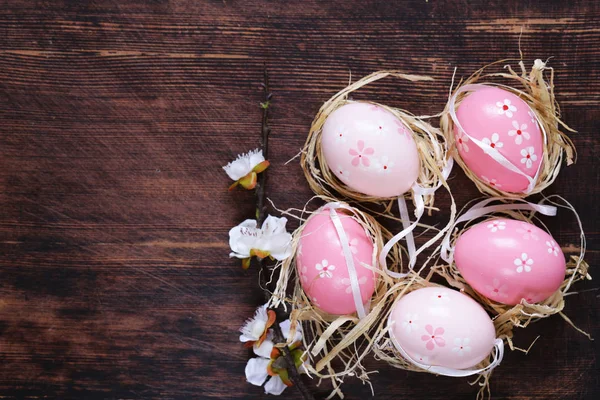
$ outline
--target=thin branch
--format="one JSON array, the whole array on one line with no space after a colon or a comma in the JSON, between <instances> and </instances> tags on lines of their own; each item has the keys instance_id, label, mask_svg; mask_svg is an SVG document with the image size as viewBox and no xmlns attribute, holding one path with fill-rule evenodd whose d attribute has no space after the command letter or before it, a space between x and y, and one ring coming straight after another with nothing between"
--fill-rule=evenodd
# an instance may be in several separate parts
<instances>
[{"instance_id":1,"label":"thin branch","mask_svg":"<svg viewBox=\"0 0 600 400\"><path fill-rule=\"evenodd\" d=\"M269 86L269 79L267 70L265 65L263 87L265 96L265 100L261 105L263 110L262 117L261 144L264 158L268 160L268 139L271 130L269 124L269 109L272 96ZM281 350L284 359L286 363L290 379L301 394L304 400L314 400L313 396L302 380L288 347L284 346ZM259 174L256 189L257 208L256 210L258 225L261 227L266 215L266 194L265 192L267 171ZM268 275L268 269L264 259L258 262L261 272L261 286L265 289L267 286L266 278ZM273 326L274 336L274 343L286 343L279 324L275 323ZM265 300L268 301L270 297L268 290L264 289Z\"/></svg>"}]
</instances>

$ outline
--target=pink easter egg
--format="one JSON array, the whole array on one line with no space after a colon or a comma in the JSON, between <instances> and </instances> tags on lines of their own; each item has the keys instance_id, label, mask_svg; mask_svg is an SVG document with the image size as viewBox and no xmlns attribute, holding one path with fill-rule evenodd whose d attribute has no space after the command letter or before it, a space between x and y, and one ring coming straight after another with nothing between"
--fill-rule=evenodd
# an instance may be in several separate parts
<instances>
[{"instance_id":1,"label":"pink easter egg","mask_svg":"<svg viewBox=\"0 0 600 400\"><path fill-rule=\"evenodd\" d=\"M472 227L460 235L456 242L454 255L456 266L467 283L475 290L487 298L500 303L514 305L524 299L529 303L537 303L546 299L558 290L565 277L566 269L565 257L560 247L548 233L532 224L516 220L502 218L485 221Z\"/></svg>"},{"instance_id":2,"label":"pink easter egg","mask_svg":"<svg viewBox=\"0 0 600 400\"><path fill-rule=\"evenodd\" d=\"M496 87L488 86L472 92L465 97L456 110L456 116L465 132L470 136L489 145L500 153L512 164L525 174L534 178L542 161L543 143L543 137L535 116L528 104L511 92ZM471 171L490 186L495 187L507 192L524 192L528 186L528 180L523 176L506 168L494 159L466 136L455 125L455 139L459 154Z\"/></svg>"},{"instance_id":3,"label":"pink easter egg","mask_svg":"<svg viewBox=\"0 0 600 400\"><path fill-rule=\"evenodd\" d=\"M439 366L456 369L464 369L474 367L491 353L495 340L495 328L489 316L481 306L471 298L455 290L439 287L429 287L416 290L402 297L394 305L387 323L391 325L392 342L417 362L431 366Z\"/></svg>"},{"instance_id":4,"label":"pink easter egg","mask_svg":"<svg viewBox=\"0 0 600 400\"><path fill-rule=\"evenodd\" d=\"M326 163L337 178L350 188L364 194L377 197L397 197L408 191L418 178L420 163L416 145L412 137L412 131L390 112L377 105L361 102L354 102L340 107L328 116L322 130L322 146Z\"/></svg>"},{"instance_id":5,"label":"pink easter egg","mask_svg":"<svg viewBox=\"0 0 600 400\"><path fill-rule=\"evenodd\" d=\"M310 218L303 227L296 257L296 265L301 284L306 294L314 305L327 313L337 315L350 314L356 312L346 260L342 250L340 239L331 218L329 209L323 209ZM375 273L360 264L373 265L374 242L365 230L349 212L337 209L338 214L347 237L349 247L353 258L363 304L367 303L374 293L375 287Z\"/></svg>"}]
</instances>

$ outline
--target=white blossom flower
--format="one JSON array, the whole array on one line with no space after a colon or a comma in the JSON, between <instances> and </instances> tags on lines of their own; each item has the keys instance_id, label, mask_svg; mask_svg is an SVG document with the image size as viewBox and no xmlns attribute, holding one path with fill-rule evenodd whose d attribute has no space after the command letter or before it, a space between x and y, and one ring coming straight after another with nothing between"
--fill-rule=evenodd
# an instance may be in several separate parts
<instances>
[{"instance_id":1,"label":"white blossom flower","mask_svg":"<svg viewBox=\"0 0 600 400\"><path fill-rule=\"evenodd\" d=\"M537 155L534 154L534 148L532 145L521 150L521 156L523 157L520 162L525 164L526 168L531 168L533 164L537 159Z\"/></svg>"},{"instance_id":2,"label":"white blossom flower","mask_svg":"<svg viewBox=\"0 0 600 400\"><path fill-rule=\"evenodd\" d=\"M482 143L483 143L489 146L493 149L498 149L503 147L503 142L499 141L500 137L499 137L498 133L493 133L491 137L491 140L490 138L486 138L482 139ZM486 154L490 152L490 150L488 149L483 149Z\"/></svg>"},{"instance_id":3,"label":"white blossom flower","mask_svg":"<svg viewBox=\"0 0 600 400\"><path fill-rule=\"evenodd\" d=\"M331 271L335 270L336 267L333 265L329 265L328 260L324 259L320 262L322 263L317 263L315 266L316 270L319 271L318 273L321 278L332 278L333 275Z\"/></svg>"},{"instance_id":4,"label":"white blossom flower","mask_svg":"<svg viewBox=\"0 0 600 400\"><path fill-rule=\"evenodd\" d=\"M471 346L469 346L470 342L470 338L455 338L454 341L454 346L452 350L453 352L457 353L458 356L462 357L465 353L469 353L471 350Z\"/></svg>"},{"instance_id":5,"label":"white blossom flower","mask_svg":"<svg viewBox=\"0 0 600 400\"><path fill-rule=\"evenodd\" d=\"M343 278L341 282L342 282L342 284L346 286L345 292L348 294L352 293L352 289L351 282L349 278ZM359 285L363 285L366 284L367 280L367 278L366 276L362 276L358 281Z\"/></svg>"},{"instance_id":6,"label":"white blossom flower","mask_svg":"<svg viewBox=\"0 0 600 400\"><path fill-rule=\"evenodd\" d=\"M510 100L505 98L503 102L497 102L496 105L498 108L497 110L498 114L502 115L506 115L507 117L512 118L513 114L513 113L517 111L517 108L513 105L512 105Z\"/></svg>"},{"instance_id":7,"label":"white blossom flower","mask_svg":"<svg viewBox=\"0 0 600 400\"><path fill-rule=\"evenodd\" d=\"M530 139L530 135L526 130L528 126L527 124L523 124L519 125L518 121L514 120L513 119L512 124L512 126L516 129L508 131L508 135L512 137L513 135L515 138L515 142L518 146L522 143L523 139L529 140Z\"/></svg>"},{"instance_id":8,"label":"white blossom flower","mask_svg":"<svg viewBox=\"0 0 600 400\"><path fill-rule=\"evenodd\" d=\"M514 265L517 266L516 271L518 273L522 273L523 271L528 272L532 271L531 270L531 266L534 264L534 260L528 257L527 253L522 253L521 257L514 260Z\"/></svg>"},{"instance_id":9,"label":"white blossom flower","mask_svg":"<svg viewBox=\"0 0 600 400\"><path fill-rule=\"evenodd\" d=\"M459 131L458 136L456 140L456 144L459 150L460 151L465 152L469 152L469 148L467 144L468 140L469 142L469 137L466 135L461 131Z\"/></svg>"},{"instance_id":10,"label":"white blossom flower","mask_svg":"<svg viewBox=\"0 0 600 400\"><path fill-rule=\"evenodd\" d=\"M497 188L501 188L502 186L501 184L497 183L497 180L495 179L491 179L485 176L481 176L482 179L490 186Z\"/></svg>"},{"instance_id":11,"label":"white blossom flower","mask_svg":"<svg viewBox=\"0 0 600 400\"><path fill-rule=\"evenodd\" d=\"M379 174L387 174L391 173L392 169L392 166L393 168L395 164L394 162L389 160L390 159L386 156L382 156L381 158L375 160L374 166L376 170Z\"/></svg>"},{"instance_id":12,"label":"white blossom flower","mask_svg":"<svg viewBox=\"0 0 600 400\"><path fill-rule=\"evenodd\" d=\"M256 174L262 172L269 166L269 162L265 160L262 150L256 149L247 153L238 155L236 159L225 166L223 168L227 174L235 183L230 186L230 190L239 184L247 189L253 189L256 185Z\"/></svg>"},{"instance_id":13,"label":"white blossom flower","mask_svg":"<svg viewBox=\"0 0 600 400\"><path fill-rule=\"evenodd\" d=\"M408 334L419 328L419 316L420 315L416 314L407 313L405 317L403 319L402 326Z\"/></svg>"},{"instance_id":14,"label":"white blossom flower","mask_svg":"<svg viewBox=\"0 0 600 400\"><path fill-rule=\"evenodd\" d=\"M506 223L505 221L493 220L487 226L488 230L489 228L491 232L495 232L499 230L504 230L506 227Z\"/></svg>"},{"instance_id":15,"label":"white blossom flower","mask_svg":"<svg viewBox=\"0 0 600 400\"><path fill-rule=\"evenodd\" d=\"M253 317L247 320L243 326L240 329L241 334L239 338L241 342L255 342L265 339L265 334L274 321L275 314L272 311L270 314L267 308L268 304L266 304L257 308Z\"/></svg>"},{"instance_id":16,"label":"white blossom flower","mask_svg":"<svg viewBox=\"0 0 600 400\"><path fill-rule=\"evenodd\" d=\"M267 369L271 361L271 355L274 345L270 337L258 347L253 347L254 353L259 357L251 358L248 362L245 369L246 380L250 383L257 386L262 386L269 376ZM266 394L280 395L287 387L278 374L271 377L265 384L264 389ZM289 341L291 333L291 323L289 319L279 323L284 338ZM302 332L301 325L297 322L292 343L302 340ZM303 368L299 369L302 373Z\"/></svg>"},{"instance_id":17,"label":"white blossom flower","mask_svg":"<svg viewBox=\"0 0 600 400\"><path fill-rule=\"evenodd\" d=\"M259 230L256 220L249 219L240 224L229 231L229 242L231 250L230 257L235 257L243 259L247 259L255 255L261 258L269 256L280 261L285 259L291 255L291 245L292 235L286 231L287 219L284 217L280 218L269 215L265 220Z\"/></svg>"},{"instance_id":18,"label":"white blossom flower","mask_svg":"<svg viewBox=\"0 0 600 400\"><path fill-rule=\"evenodd\" d=\"M549 240L551 241L546 241L546 245L548 246L548 253L555 255L553 256L558 256L559 254L560 249L557 244L554 240Z\"/></svg>"}]
</instances>

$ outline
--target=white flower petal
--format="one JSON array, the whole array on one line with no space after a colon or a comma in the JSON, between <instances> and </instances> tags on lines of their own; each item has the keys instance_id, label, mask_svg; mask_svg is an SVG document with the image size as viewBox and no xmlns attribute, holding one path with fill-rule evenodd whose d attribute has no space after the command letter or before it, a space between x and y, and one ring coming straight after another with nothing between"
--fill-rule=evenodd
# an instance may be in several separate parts
<instances>
[{"instance_id":1,"label":"white flower petal","mask_svg":"<svg viewBox=\"0 0 600 400\"><path fill-rule=\"evenodd\" d=\"M260 357L255 358L251 358L248 362L245 369L246 380L250 383L256 386L262 386L268 376L267 367L270 361L269 359Z\"/></svg>"},{"instance_id":2,"label":"white flower petal","mask_svg":"<svg viewBox=\"0 0 600 400\"><path fill-rule=\"evenodd\" d=\"M223 168L227 174L232 180L236 181L243 177L252 171L252 170L256 165L265 160L261 150L256 149L247 153L238 155L236 159L225 166Z\"/></svg>"},{"instance_id":3,"label":"white flower petal","mask_svg":"<svg viewBox=\"0 0 600 400\"><path fill-rule=\"evenodd\" d=\"M263 341L263 342L260 346L256 346L256 343L253 347L253 351L255 355L269 359L270 359L272 350L274 346L272 340L267 339Z\"/></svg>"},{"instance_id":4,"label":"white flower petal","mask_svg":"<svg viewBox=\"0 0 600 400\"><path fill-rule=\"evenodd\" d=\"M285 385L279 376L274 376L265 384L264 388L266 394L279 395L285 390L287 386Z\"/></svg>"},{"instance_id":5,"label":"white flower petal","mask_svg":"<svg viewBox=\"0 0 600 400\"><path fill-rule=\"evenodd\" d=\"M290 331L291 327L291 321L288 319L279 324L283 335L286 340L289 340ZM302 327L301 325L298 321L296 324L294 337L291 341L292 343L298 341L302 340Z\"/></svg>"}]
</instances>

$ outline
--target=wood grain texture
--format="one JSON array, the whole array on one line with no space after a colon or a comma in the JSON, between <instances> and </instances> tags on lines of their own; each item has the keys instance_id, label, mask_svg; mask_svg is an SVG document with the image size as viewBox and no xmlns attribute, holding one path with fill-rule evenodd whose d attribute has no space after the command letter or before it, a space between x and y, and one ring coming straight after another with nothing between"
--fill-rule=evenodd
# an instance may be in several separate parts
<instances>
[{"instance_id":1,"label":"wood grain texture","mask_svg":"<svg viewBox=\"0 0 600 400\"><path fill-rule=\"evenodd\" d=\"M219 168L237 154L259 145L263 64L268 66L273 93L269 197L281 208L301 206L312 196L297 163L283 164L300 150L312 119L321 104L353 79L385 67L432 75L436 83L408 85L390 78L355 95L424 114L442 110L454 68L464 77L487 62L518 55L518 34L526 60L552 57L558 97L565 121L580 132L572 136L579 153L577 165L564 169L549 193L561 193L580 211L588 237L588 261L594 268L599 262L600 141L600 3L593 1L387 1L319 1L145 0L41 1L3 0L0 21L0 375L0 398L122 399L265 399L261 389L245 384L243 368L250 354L239 344L237 330L262 299L256 270L242 271L237 261L228 258L227 230L254 213L252 193L226 191L229 181ZM516 332L515 343L523 348L541 336L528 355L510 351L491 381L494 398L527 399L591 399L600 396L598 341L591 342L556 316ZM477 389L463 380L404 372L370 361L368 365L380 371L372 379L378 399L405 398L450 399L474 398ZM594 280L577 286L581 293L568 298L566 312L579 327L600 338L598 291ZM559 244L577 245L577 230L570 216L565 213L547 222ZM478 193L458 168L451 177L460 206ZM349 399L370 398L370 389L350 380L345 388ZM437 202L443 213L426 221L441 221L449 203L443 194ZM284 398L299 398L293 390L286 390ZM324 384L315 393L328 393Z\"/></svg>"}]
</instances>

